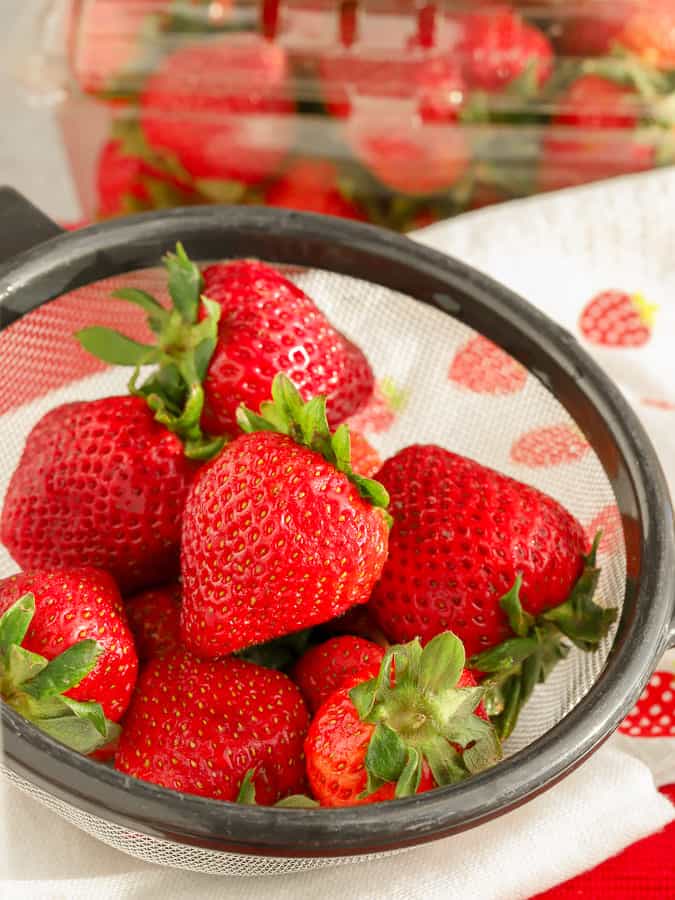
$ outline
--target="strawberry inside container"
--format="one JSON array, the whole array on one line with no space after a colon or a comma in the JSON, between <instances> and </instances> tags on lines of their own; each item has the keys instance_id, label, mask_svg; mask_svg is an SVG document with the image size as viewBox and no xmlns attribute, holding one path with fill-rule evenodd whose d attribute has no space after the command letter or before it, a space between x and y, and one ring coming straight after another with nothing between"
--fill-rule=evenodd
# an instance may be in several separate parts
<instances>
[{"instance_id":1,"label":"strawberry inside container","mask_svg":"<svg viewBox=\"0 0 675 900\"><path fill-rule=\"evenodd\" d=\"M386 0L377 3L274 0L259 3L228 0L71 0L67 4L49 5L51 25L32 37L43 49L31 55L32 80L48 91L56 85L63 136L85 216L91 220L153 209L221 202L277 205L364 220L404 231L495 202L650 169L672 161L673 89L675 66L675 13L669 0L573 3L540 0L507 4L453 2L416 4Z\"/></svg>"}]
</instances>

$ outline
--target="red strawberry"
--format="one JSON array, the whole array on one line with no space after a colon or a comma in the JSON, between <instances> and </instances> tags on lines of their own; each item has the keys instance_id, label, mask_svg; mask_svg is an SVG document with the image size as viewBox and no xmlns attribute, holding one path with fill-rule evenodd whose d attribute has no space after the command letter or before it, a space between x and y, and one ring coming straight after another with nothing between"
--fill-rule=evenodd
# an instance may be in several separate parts
<instances>
[{"instance_id":1,"label":"red strawberry","mask_svg":"<svg viewBox=\"0 0 675 900\"><path fill-rule=\"evenodd\" d=\"M513 697L522 686L519 653L530 658L544 640L547 652L537 655L537 665L551 665L564 654L561 633L585 649L594 648L615 617L615 610L602 610L591 601L598 576L594 549L585 560L587 542L583 526L556 501L536 489L432 444L406 448L385 462L378 476L389 492L394 523L389 540L389 557L369 603L383 632L393 642L419 637L423 642L450 628L458 635L472 658L472 667L484 672L496 670L504 674L503 644L516 637L508 694ZM517 702L503 725L506 734L515 720ZM538 674L544 678L548 671L543 667ZM528 682L528 691L537 682Z\"/></svg>"},{"instance_id":2,"label":"red strawberry","mask_svg":"<svg viewBox=\"0 0 675 900\"><path fill-rule=\"evenodd\" d=\"M117 138L106 142L98 159L96 175L96 187L98 202L98 215L104 218L171 205L186 205L195 194L191 187L142 157L125 152L123 142Z\"/></svg>"},{"instance_id":3,"label":"red strawberry","mask_svg":"<svg viewBox=\"0 0 675 900\"><path fill-rule=\"evenodd\" d=\"M438 128L430 129L413 122L404 124L397 120L381 124L375 119L364 117L356 117L350 122L347 135L352 150L366 168L384 185L391 190L410 195L427 195L448 189L458 182L467 171L470 159L470 151L463 132L457 127Z\"/></svg>"},{"instance_id":4,"label":"red strawberry","mask_svg":"<svg viewBox=\"0 0 675 900\"><path fill-rule=\"evenodd\" d=\"M531 468L550 467L575 462L583 458L590 451L590 446L580 431L568 423L533 429L516 440L512 446L510 456L512 461Z\"/></svg>"},{"instance_id":5,"label":"red strawberry","mask_svg":"<svg viewBox=\"0 0 675 900\"><path fill-rule=\"evenodd\" d=\"M470 13L459 20L464 34L457 50L463 61L464 76L470 88L488 91L499 91L507 87L526 72L530 66L535 68L537 86L542 87L551 75L553 64L553 51L549 41L539 29L525 22L519 14L506 5L483 12Z\"/></svg>"},{"instance_id":6,"label":"red strawberry","mask_svg":"<svg viewBox=\"0 0 675 900\"><path fill-rule=\"evenodd\" d=\"M265 194L266 205L319 213L363 221L367 218L364 211L355 203L343 196L338 187L339 172L332 162L324 160L301 159L296 161L284 173L281 178L268 187Z\"/></svg>"},{"instance_id":7,"label":"red strawberry","mask_svg":"<svg viewBox=\"0 0 675 900\"><path fill-rule=\"evenodd\" d=\"M461 642L450 632L437 636L423 651L418 641L388 649L377 677L370 677L370 669L353 677L325 701L312 721L305 743L307 773L312 792L322 806L338 807L366 804L410 795L459 781L495 763L500 757L499 742L480 705L483 692L467 670L463 668L465 657Z\"/></svg>"},{"instance_id":8,"label":"red strawberry","mask_svg":"<svg viewBox=\"0 0 675 900\"><path fill-rule=\"evenodd\" d=\"M597 295L586 305L581 314L579 322L579 328L583 336L590 342L601 346L617 348L639 347L644 346L649 340L657 306L648 303L642 295L628 293L616 290L610 290Z\"/></svg>"},{"instance_id":9,"label":"red strawberry","mask_svg":"<svg viewBox=\"0 0 675 900\"><path fill-rule=\"evenodd\" d=\"M278 168L292 141L293 103L290 97L287 60L283 48L258 36L238 34L208 43L194 43L179 49L165 59L147 81L141 100L141 123L149 144L156 149L174 154L182 166L196 179L233 181L252 185L267 177Z\"/></svg>"},{"instance_id":10,"label":"red strawberry","mask_svg":"<svg viewBox=\"0 0 675 900\"><path fill-rule=\"evenodd\" d=\"M527 378L527 370L519 363L490 341L478 334L466 342L456 353L451 363L448 376L451 381L470 391L482 394L505 395L519 392L525 385Z\"/></svg>"},{"instance_id":11,"label":"red strawberry","mask_svg":"<svg viewBox=\"0 0 675 900\"><path fill-rule=\"evenodd\" d=\"M271 381L278 370L285 372L306 398L321 394L328 396L329 419L332 425L338 424L365 404L374 388L372 372L362 352L336 331L303 291L270 266L260 262L241 260L209 267L204 272L204 293L221 308L218 341L204 384L206 396L203 423L206 430L216 434L236 430L236 409L241 402L256 408L268 397Z\"/></svg>"},{"instance_id":12,"label":"red strawberry","mask_svg":"<svg viewBox=\"0 0 675 900\"><path fill-rule=\"evenodd\" d=\"M378 453L362 435L356 431L350 430L351 452L351 462L353 470L358 474L368 478L373 476L381 467L382 461Z\"/></svg>"},{"instance_id":13,"label":"red strawberry","mask_svg":"<svg viewBox=\"0 0 675 900\"><path fill-rule=\"evenodd\" d=\"M342 427L331 437L325 418L325 401L320 397L304 405L288 378L279 374L272 384L273 403L262 404L260 417L242 408L239 421L245 432L199 473L185 509L182 548L183 597L182 624L184 641L189 648L203 656L215 657L323 622L357 604L366 602L383 566L387 551L386 494L377 483L353 474L349 461L348 428Z\"/></svg>"},{"instance_id":14,"label":"red strawberry","mask_svg":"<svg viewBox=\"0 0 675 900\"><path fill-rule=\"evenodd\" d=\"M121 396L62 405L48 412L30 432L20 461L7 490L0 525L1 540L18 563L25 568L53 568L63 566L89 565L108 570L125 592L161 582L177 571L182 510L197 466L186 458L180 439L156 422L146 402L138 397Z\"/></svg>"},{"instance_id":15,"label":"red strawberry","mask_svg":"<svg viewBox=\"0 0 675 900\"><path fill-rule=\"evenodd\" d=\"M202 275L179 243L176 253L165 256L172 306L168 311L146 292L127 288L113 294L146 309L150 329L157 334L159 347L134 344L112 331L96 327L78 332L77 337L85 348L109 364L139 365L160 361L159 369L135 392L147 398L158 419L184 440L188 456L203 459L215 455L224 441L207 437L201 430L217 435L237 431L236 410L241 401L256 406L266 399L276 371L285 371L306 398L318 393L327 396L330 424L338 424L365 405L373 389L373 374L362 351L334 329L306 294L271 266L253 260L240 260L209 266Z\"/></svg>"},{"instance_id":16,"label":"red strawberry","mask_svg":"<svg viewBox=\"0 0 675 900\"><path fill-rule=\"evenodd\" d=\"M635 0L613 0L612 4L595 11L590 10L588 14L574 15L570 18L567 14L561 17L561 32L558 42L565 54L579 56L601 56L609 53L617 42L631 9L635 4Z\"/></svg>"},{"instance_id":17,"label":"red strawberry","mask_svg":"<svg viewBox=\"0 0 675 900\"><path fill-rule=\"evenodd\" d=\"M385 651L381 646L365 639L348 635L333 638L308 650L294 666L291 676L299 687L312 714L316 712L323 702L349 679L358 674L363 674L367 677L374 677L378 673Z\"/></svg>"},{"instance_id":18,"label":"red strawberry","mask_svg":"<svg viewBox=\"0 0 675 900\"><path fill-rule=\"evenodd\" d=\"M585 75L575 81L557 103L558 111L553 118L549 134L544 137L540 167L540 182L542 189L551 190L649 169L655 162L655 146L643 142L636 134L640 116L640 98L632 89L596 75ZM579 129L578 136L569 133L570 127Z\"/></svg>"},{"instance_id":19,"label":"red strawberry","mask_svg":"<svg viewBox=\"0 0 675 900\"><path fill-rule=\"evenodd\" d=\"M177 650L150 661L141 675L127 716L115 761L118 770L143 780L186 793L234 802L247 771L253 768L257 802L270 805L282 796L303 791L302 745L308 722L307 710L298 689L285 674L232 657L217 661L200 661L184 650Z\"/></svg>"},{"instance_id":20,"label":"red strawberry","mask_svg":"<svg viewBox=\"0 0 675 900\"><path fill-rule=\"evenodd\" d=\"M675 68L675 7L671 0L650 0L649 3L634 3L625 21L618 38L621 45L641 57L644 62L659 69L668 70Z\"/></svg>"},{"instance_id":21,"label":"red strawberry","mask_svg":"<svg viewBox=\"0 0 675 900\"><path fill-rule=\"evenodd\" d=\"M654 673L635 706L619 728L621 732L632 737L649 738L655 737L662 738L675 736L675 682L672 671L662 670Z\"/></svg>"},{"instance_id":22,"label":"red strawberry","mask_svg":"<svg viewBox=\"0 0 675 900\"><path fill-rule=\"evenodd\" d=\"M404 408L407 401L407 394L394 383L393 379L386 377L375 383L370 399L362 409L347 420L351 431L363 431L379 433L386 431L395 423L398 415Z\"/></svg>"},{"instance_id":23,"label":"red strawberry","mask_svg":"<svg viewBox=\"0 0 675 900\"><path fill-rule=\"evenodd\" d=\"M90 752L114 739L116 731L104 717L116 723L126 710L137 676L137 657L117 586L107 573L91 568L73 568L64 570L23 572L0 581L0 631L7 639L6 653L11 642L38 656L34 659L20 657L7 659L3 687L4 699L49 734L81 752ZM21 620L21 627L14 630L9 627L11 619L15 626Z\"/></svg>"},{"instance_id":24,"label":"red strawberry","mask_svg":"<svg viewBox=\"0 0 675 900\"><path fill-rule=\"evenodd\" d=\"M139 660L145 662L157 656L174 650L180 646L180 612L181 590L179 583L162 587L149 589L126 600L125 607L130 627L133 633Z\"/></svg>"},{"instance_id":25,"label":"red strawberry","mask_svg":"<svg viewBox=\"0 0 675 900\"><path fill-rule=\"evenodd\" d=\"M85 93L122 95L141 82L144 67L142 41L146 29L149 37L149 28L154 17L158 17L167 12L172 0L89 0L88 3L70 4L69 41L70 62L79 85Z\"/></svg>"}]
</instances>

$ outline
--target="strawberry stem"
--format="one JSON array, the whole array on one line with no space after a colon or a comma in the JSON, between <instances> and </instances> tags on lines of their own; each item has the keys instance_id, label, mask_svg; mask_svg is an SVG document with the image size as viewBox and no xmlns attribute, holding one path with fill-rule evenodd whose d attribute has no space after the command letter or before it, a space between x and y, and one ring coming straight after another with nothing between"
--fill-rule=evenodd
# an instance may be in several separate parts
<instances>
[{"instance_id":1,"label":"strawberry stem","mask_svg":"<svg viewBox=\"0 0 675 900\"><path fill-rule=\"evenodd\" d=\"M352 688L349 695L362 721L375 724L365 757L367 785L362 797L367 797L388 783L396 782L395 797L411 796L417 791L425 761L439 786L457 782L496 763L501 756L501 748L494 727L475 713L485 693L484 687L459 687L466 659L462 642L450 631L435 636L423 649L418 639L388 648L377 676Z\"/></svg>"},{"instance_id":2,"label":"strawberry stem","mask_svg":"<svg viewBox=\"0 0 675 900\"><path fill-rule=\"evenodd\" d=\"M93 355L112 365L132 366L134 370L128 385L131 394L145 398L157 421L182 439L188 458L200 460L210 459L218 453L226 441L226 436L208 436L202 431L200 422L205 400L203 383L218 340L218 326L221 310L220 305L202 295L203 281L200 270L188 257L182 245L178 242L175 254L168 253L164 258L172 307L167 309L148 293L134 288L124 288L114 292L112 296L142 308L147 315L148 326L157 337L156 344L141 344L114 330L97 326L81 329L75 336L83 347ZM145 381L140 383L142 368L151 365L158 367ZM200 310L205 313L200 322Z\"/></svg>"},{"instance_id":3,"label":"strawberry stem","mask_svg":"<svg viewBox=\"0 0 675 900\"><path fill-rule=\"evenodd\" d=\"M487 688L486 707L502 741L509 737L516 725L520 711L532 694L536 685L544 682L557 663L568 656L572 645L587 652L596 651L617 617L617 608L602 608L593 600L601 570L595 565L601 535L598 531L589 553L584 559L584 568L569 596L564 602L534 618L523 610L519 595L522 579L519 575L512 588L500 601L501 608L506 613L515 636L488 650L472 657L469 662L470 667L487 675L482 684Z\"/></svg>"}]
</instances>

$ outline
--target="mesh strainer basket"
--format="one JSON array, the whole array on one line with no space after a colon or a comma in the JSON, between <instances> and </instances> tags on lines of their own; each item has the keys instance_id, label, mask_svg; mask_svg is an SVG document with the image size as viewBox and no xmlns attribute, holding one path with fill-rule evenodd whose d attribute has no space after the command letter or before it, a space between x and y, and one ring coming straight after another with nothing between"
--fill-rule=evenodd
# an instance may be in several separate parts
<instances>
[{"instance_id":1,"label":"mesh strainer basket","mask_svg":"<svg viewBox=\"0 0 675 900\"><path fill-rule=\"evenodd\" d=\"M296 871L397 850L465 830L525 802L569 773L610 735L633 705L666 647L675 642L675 558L672 511L662 473L647 436L617 390L567 333L501 286L460 263L396 235L364 225L271 209L217 207L154 213L65 235L14 192L4 191L0 205L0 413L0 503L29 429L46 410L67 400L93 398L123 391L129 373L104 366L82 353L71 334L84 324L103 323L138 336L141 325L128 305L110 299L111 287L130 282L161 293L160 256L180 239L196 261L251 256L286 265L287 274L308 291L336 325L365 349L379 378L387 377L407 398L407 404L385 431L374 415L362 425L384 456L412 442L435 441L542 488L562 502L588 527L614 514L614 539L603 544L598 602L622 608L618 626L595 654L573 652L535 692L506 748L506 759L495 768L459 784L398 801L350 809L295 810L241 806L180 794L134 779L78 755L51 740L8 708L3 708L5 777L71 822L109 844L147 861L216 874L255 875ZM458 350L483 335L509 354L508 368L517 372L518 390L481 394L448 378L450 363ZM515 438L533 428L559 424L581 431L590 445L579 460L550 469L524 469L509 452ZM0 578L17 568L0 547Z\"/></svg>"}]
</instances>

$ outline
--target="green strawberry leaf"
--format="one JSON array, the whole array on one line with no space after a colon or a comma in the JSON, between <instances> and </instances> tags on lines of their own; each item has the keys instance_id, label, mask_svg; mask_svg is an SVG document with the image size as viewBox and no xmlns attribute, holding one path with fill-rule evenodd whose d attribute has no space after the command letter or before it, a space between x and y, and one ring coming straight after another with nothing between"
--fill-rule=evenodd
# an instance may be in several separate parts
<instances>
[{"instance_id":1,"label":"green strawberry leaf","mask_svg":"<svg viewBox=\"0 0 675 900\"><path fill-rule=\"evenodd\" d=\"M513 586L510 591L501 598L500 602L500 606L507 615L509 619L510 626L514 633L520 637L526 637L534 623L534 618L524 611L522 607L519 594L522 583L522 576L519 574L516 578Z\"/></svg>"},{"instance_id":2,"label":"green strawberry leaf","mask_svg":"<svg viewBox=\"0 0 675 900\"><path fill-rule=\"evenodd\" d=\"M537 637L518 637L508 639L491 649L475 655L469 661L469 668L481 672L492 673L509 670L536 651L537 647Z\"/></svg>"},{"instance_id":3,"label":"green strawberry leaf","mask_svg":"<svg viewBox=\"0 0 675 900\"><path fill-rule=\"evenodd\" d=\"M436 735L425 743L421 748L437 786L445 786L463 780L467 777L468 772L463 760L463 756L442 736Z\"/></svg>"},{"instance_id":4,"label":"green strawberry leaf","mask_svg":"<svg viewBox=\"0 0 675 900\"><path fill-rule=\"evenodd\" d=\"M475 743L467 747L462 754L462 761L471 774L476 774L494 766L502 757L501 744L497 733L493 727L487 726L480 737L476 738ZM489 724L483 721L484 726Z\"/></svg>"},{"instance_id":5,"label":"green strawberry leaf","mask_svg":"<svg viewBox=\"0 0 675 900\"><path fill-rule=\"evenodd\" d=\"M51 737L78 752L87 755L115 739L122 730L117 726L110 722L104 738L90 719L71 715L65 715L60 718L38 719L33 723Z\"/></svg>"},{"instance_id":6,"label":"green strawberry leaf","mask_svg":"<svg viewBox=\"0 0 675 900\"><path fill-rule=\"evenodd\" d=\"M34 677L46 667L48 663L47 659L16 644L11 644L5 658L7 662L4 666L5 672L1 682L8 687L1 691L3 693L18 689L27 681Z\"/></svg>"},{"instance_id":7,"label":"green strawberry leaf","mask_svg":"<svg viewBox=\"0 0 675 900\"><path fill-rule=\"evenodd\" d=\"M256 793L255 786L253 782L253 778L255 774L255 769L249 768L246 772L241 782L239 790L235 801L237 804L252 805L256 805Z\"/></svg>"},{"instance_id":8,"label":"green strawberry leaf","mask_svg":"<svg viewBox=\"0 0 675 900\"><path fill-rule=\"evenodd\" d=\"M176 253L166 253L164 260L168 273L168 280L169 292L174 304L186 324L191 325L196 322L199 309L200 296L203 288L203 280L200 270L188 257L180 241L176 246Z\"/></svg>"},{"instance_id":9,"label":"green strawberry leaf","mask_svg":"<svg viewBox=\"0 0 675 900\"><path fill-rule=\"evenodd\" d=\"M37 699L56 696L76 686L93 670L99 657L103 651L103 646L93 639L84 639L75 644L53 659L33 679L22 686L23 690L31 696Z\"/></svg>"},{"instance_id":10,"label":"green strawberry leaf","mask_svg":"<svg viewBox=\"0 0 675 900\"><path fill-rule=\"evenodd\" d=\"M296 794L283 798L273 805L278 808L289 808L304 809L317 808L319 807L319 803L306 795L300 794Z\"/></svg>"},{"instance_id":11,"label":"green strawberry leaf","mask_svg":"<svg viewBox=\"0 0 675 900\"><path fill-rule=\"evenodd\" d=\"M76 331L75 336L85 350L103 361L112 365L131 366L138 367L156 362L160 359L161 351L156 347L140 343L126 336L115 330L99 326L93 326Z\"/></svg>"},{"instance_id":12,"label":"green strawberry leaf","mask_svg":"<svg viewBox=\"0 0 675 900\"><path fill-rule=\"evenodd\" d=\"M99 703L91 701L77 701L63 695L60 699L77 718L87 719L102 736L107 737L107 732L108 724L102 708Z\"/></svg>"},{"instance_id":13,"label":"green strawberry leaf","mask_svg":"<svg viewBox=\"0 0 675 900\"><path fill-rule=\"evenodd\" d=\"M419 668L419 681L421 689L425 691L441 692L455 687L465 666L466 659L463 644L452 632L445 632L435 636L422 651Z\"/></svg>"},{"instance_id":14,"label":"green strawberry leaf","mask_svg":"<svg viewBox=\"0 0 675 900\"><path fill-rule=\"evenodd\" d=\"M165 326L169 317L169 313L156 299L146 292L135 288L122 288L112 292L112 297L137 305L147 313L149 327L156 333L160 333Z\"/></svg>"},{"instance_id":15,"label":"green strawberry leaf","mask_svg":"<svg viewBox=\"0 0 675 900\"><path fill-rule=\"evenodd\" d=\"M406 760L402 771L396 783L395 794L395 798L407 797L416 794L420 784L422 772L422 758L419 752L413 747L408 747Z\"/></svg>"},{"instance_id":16,"label":"green strawberry leaf","mask_svg":"<svg viewBox=\"0 0 675 900\"><path fill-rule=\"evenodd\" d=\"M290 436L298 443L320 454L355 485L361 497L373 505L386 511L389 501L389 495L383 485L373 479L365 478L353 472L351 465L348 426L342 425L331 435L326 416L326 397L316 397L305 403L296 387L284 373L277 373L272 384L272 400L261 403L259 416L241 404L237 410L237 423L244 433L253 433L257 431L270 431Z\"/></svg>"},{"instance_id":17,"label":"green strawberry leaf","mask_svg":"<svg viewBox=\"0 0 675 900\"><path fill-rule=\"evenodd\" d=\"M384 783L396 781L402 773L407 761L407 754L405 744L399 735L391 728L383 724L376 726L370 741L366 755L365 762L366 770L375 778Z\"/></svg>"},{"instance_id":18,"label":"green strawberry leaf","mask_svg":"<svg viewBox=\"0 0 675 900\"><path fill-rule=\"evenodd\" d=\"M23 642L35 612L35 596L31 593L26 593L10 606L0 618L0 655L8 652L11 646L15 644L19 645Z\"/></svg>"}]
</instances>

